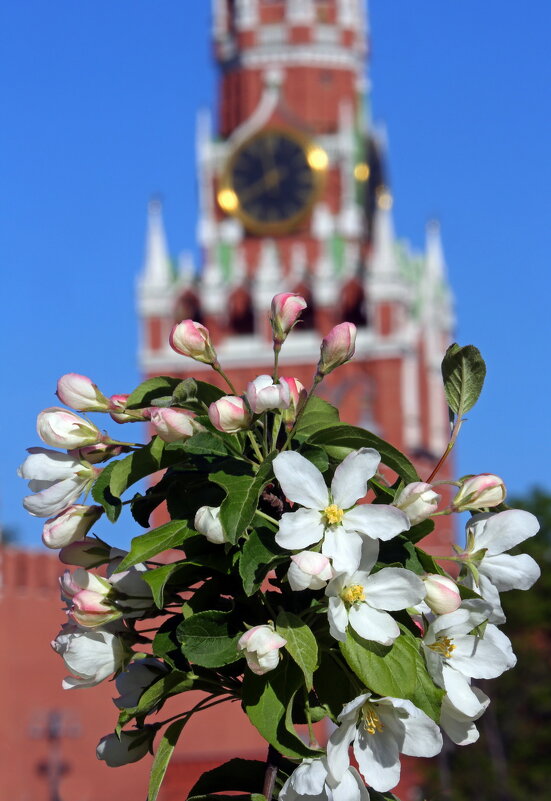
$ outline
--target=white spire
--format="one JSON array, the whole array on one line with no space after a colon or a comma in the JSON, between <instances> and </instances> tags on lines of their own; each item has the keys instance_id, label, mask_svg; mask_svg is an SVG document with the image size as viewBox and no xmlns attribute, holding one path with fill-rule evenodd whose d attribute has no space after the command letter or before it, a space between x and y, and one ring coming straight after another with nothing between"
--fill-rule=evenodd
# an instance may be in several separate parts
<instances>
[{"instance_id":1,"label":"white spire","mask_svg":"<svg viewBox=\"0 0 551 801\"><path fill-rule=\"evenodd\" d=\"M162 289L169 287L173 281L173 276L167 247L162 215L162 209L161 202L157 199L152 199L148 205L148 213L145 257L141 283L149 288Z\"/></svg>"},{"instance_id":2,"label":"white spire","mask_svg":"<svg viewBox=\"0 0 551 801\"><path fill-rule=\"evenodd\" d=\"M262 241L258 263L254 279L254 287L255 307L260 310L268 309L273 295L282 290L282 277L280 257L276 243L271 239L266 239Z\"/></svg>"},{"instance_id":3,"label":"white spire","mask_svg":"<svg viewBox=\"0 0 551 801\"><path fill-rule=\"evenodd\" d=\"M395 239L394 228L391 209L389 208L378 206L374 216L373 249L370 261L370 274L373 278L378 277L392 277L396 272Z\"/></svg>"},{"instance_id":4,"label":"white spire","mask_svg":"<svg viewBox=\"0 0 551 801\"><path fill-rule=\"evenodd\" d=\"M307 250L304 242L296 242L291 245L290 262L289 287L293 292L295 287L299 285L305 278L307 273L308 263Z\"/></svg>"},{"instance_id":5,"label":"white spire","mask_svg":"<svg viewBox=\"0 0 551 801\"><path fill-rule=\"evenodd\" d=\"M426 277L434 284L439 284L445 281L446 275L446 267L441 238L439 221L433 220L427 224L426 231Z\"/></svg>"}]
</instances>

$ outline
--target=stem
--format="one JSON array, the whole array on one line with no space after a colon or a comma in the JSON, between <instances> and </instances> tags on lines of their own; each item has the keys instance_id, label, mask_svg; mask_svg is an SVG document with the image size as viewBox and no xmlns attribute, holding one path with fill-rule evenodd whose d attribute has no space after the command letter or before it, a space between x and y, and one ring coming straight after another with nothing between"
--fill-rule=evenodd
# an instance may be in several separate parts
<instances>
[{"instance_id":1,"label":"stem","mask_svg":"<svg viewBox=\"0 0 551 801\"><path fill-rule=\"evenodd\" d=\"M288 448L297 425L304 412L311 397L319 384L323 380L323 376L316 374L312 385L309 391L306 400L298 412L292 427L288 433L287 438L281 450L283 452Z\"/></svg>"},{"instance_id":2,"label":"stem","mask_svg":"<svg viewBox=\"0 0 551 801\"><path fill-rule=\"evenodd\" d=\"M266 596L266 594L262 591L260 591L260 594L265 605L275 624L276 618L277 616Z\"/></svg>"},{"instance_id":3,"label":"stem","mask_svg":"<svg viewBox=\"0 0 551 801\"><path fill-rule=\"evenodd\" d=\"M251 431L247 431L247 434L254 452L260 463L264 462L264 458L256 440L253 433Z\"/></svg>"},{"instance_id":4,"label":"stem","mask_svg":"<svg viewBox=\"0 0 551 801\"><path fill-rule=\"evenodd\" d=\"M271 449L275 450L277 446L277 440L279 433L283 417L281 413L277 412L274 415L272 431Z\"/></svg>"},{"instance_id":5,"label":"stem","mask_svg":"<svg viewBox=\"0 0 551 801\"><path fill-rule=\"evenodd\" d=\"M274 385L278 380L278 369L279 355L281 348L281 344L274 342L273 346L274 354L274 360L273 381Z\"/></svg>"},{"instance_id":6,"label":"stem","mask_svg":"<svg viewBox=\"0 0 551 801\"><path fill-rule=\"evenodd\" d=\"M269 522L277 526L279 526L279 521L260 510L258 508L255 512L255 514L263 518Z\"/></svg>"},{"instance_id":7,"label":"stem","mask_svg":"<svg viewBox=\"0 0 551 801\"><path fill-rule=\"evenodd\" d=\"M267 456L269 451L268 448L268 433L267 431L268 413L264 412L262 421L263 425L263 445L264 455Z\"/></svg>"},{"instance_id":8,"label":"stem","mask_svg":"<svg viewBox=\"0 0 551 801\"><path fill-rule=\"evenodd\" d=\"M459 418L455 421L450 440L442 456L434 469L428 478L426 483L431 483L433 479L442 467L453 448L463 422L463 418Z\"/></svg>"},{"instance_id":9,"label":"stem","mask_svg":"<svg viewBox=\"0 0 551 801\"><path fill-rule=\"evenodd\" d=\"M281 758L281 755L269 744L266 764L266 768L264 782L262 792L267 801L272 801L276 778Z\"/></svg>"},{"instance_id":10,"label":"stem","mask_svg":"<svg viewBox=\"0 0 551 801\"><path fill-rule=\"evenodd\" d=\"M231 380L220 366L218 362L214 362L211 366L225 381L234 395L237 395L237 392Z\"/></svg>"},{"instance_id":11,"label":"stem","mask_svg":"<svg viewBox=\"0 0 551 801\"><path fill-rule=\"evenodd\" d=\"M140 443L127 442L123 441L114 440L109 438L103 441L103 444L108 445L119 445L139 449L145 447L145 445Z\"/></svg>"},{"instance_id":12,"label":"stem","mask_svg":"<svg viewBox=\"0 0 551 801\"><path fill-rule=\"evenodd\" d=\"M309 736L309 746L312 748L318 748L319 744L315 735L313 728L311 717L310 707L308 698L308 694L305 687L304 689L305 703L305 712L307 721Z\"/></svg>"},{"instance_id":13,"label":"stem","mask_svg":"<svg viewBox=\"0 0 551 801\"><path fill-rule=\"evenodd\" d=\"M225 702L228 698L219 698L213 702L214 695L210 695L198 702L195 706L183 713L179 713L157 724L159 727L174 720L183 717L189 719L194 713L203 709L209 708L221 703Z\"/></svg>"}]
</instances>

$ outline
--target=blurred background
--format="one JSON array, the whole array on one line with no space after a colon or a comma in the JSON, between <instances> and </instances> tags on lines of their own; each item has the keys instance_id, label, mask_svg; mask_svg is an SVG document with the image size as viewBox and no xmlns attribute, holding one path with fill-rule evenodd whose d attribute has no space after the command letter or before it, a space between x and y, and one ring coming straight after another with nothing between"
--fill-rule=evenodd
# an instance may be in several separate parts
<instances>
[{"instance_id":1,"label":"blurred background","mask_svg":"<svg viewBox=\"0 0 551 801\"><path fill-rule=\"evenodd\" d=\"M2 182L0 240L3 267L2 364L9 415L4 426L0 502L4 563L10 570L1 601L6 641L18 657L4 662L3 686L12 687L0 737L12 746L0 750L5 797L19 801L92 801L97 795L94 776L119 797L138 797L147 775L146 763L114 771L95 761L94 744L114 723L111 687L65 694L58 687L64 669L47 645L62 621L55 585L58 563L40 549L41 522L28 516L20 504L27 487L14 473L29 446L36 445L35 414L58 401L54 395L57 378L68 371L87 374L108 394L130 391L139 381L149 346L137 310L137 281L147 267L146 228L151 246L151 196L161 199L168 252L185 284L191 262L198 268L206 250L200 190L204 169L196 145L197 111L210 108L216 136L220 97L231 106L227 88L221 90L215 52L227 72L232 55L213 48L213 23L220 36L222 3L191 2L120 0L114 5L58 0L54 6L31 0L0 9L0 66L5 114L0 136ZM426 248L426 224L438 219L445 257L438 263L454 297L456 341L480 347L489 371L483 395L462 430L455 461L456 473L495 472L502 476L517 504L541 515L546 533L531 551L542 565L549 561L550 520L547 407L551 386L547 360L550 229L549 210L551 112L545 100L551 78L547 39L551 6L535 2L520 12L513 0L453 3L371 0L366 27L341 45L360 58L359 39L370 43L361 114L369 140L384 164L384 186L391 200L387 213L398 239L411 242L411 265ZM450 750L424 778L413 780L404 801L418 797L506 801L545 796L543 779L551 701L542 681L549 668L548 595L544 579L529 595L513 593L508 610L522 668L490 684L494 699L480 743L460 753ZM295 2L296 9L314 8L321 37L331 50L333 13L362 14L363 2ZM135 534L130 522L113 530L101 522L97 533L124 548ZM232 14L255 7L256 3L227 3ZM256 751L258 743L244 739L242 756ZM374 248L373 231L361 240L361 248ZM274 13L283 2L258 2ZM316 239L324 242L323 214ZM277 51L277 39L263 42Z\"/></svg>"}]
</instances>

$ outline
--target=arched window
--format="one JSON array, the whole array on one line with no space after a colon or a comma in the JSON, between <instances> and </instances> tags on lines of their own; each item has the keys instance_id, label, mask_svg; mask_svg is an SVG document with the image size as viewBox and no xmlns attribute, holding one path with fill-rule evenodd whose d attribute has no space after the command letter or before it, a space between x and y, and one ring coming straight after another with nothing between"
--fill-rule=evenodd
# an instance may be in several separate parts
<instances>
[{"instance_id":1,"label":"arched window","mask_svg":"<svg viewBox=\"0 0 551 801\"><path fill-rule=\"evenodd\" d=\"M359 279L353 278L343 286L341 298L341 321L353 322L357 327L365 327L367 324L367 317L365 293L362 285Z\"/></svg>"},{"instance_id":2,"label":"arched window","mask_svg":"<svg viewBox=\"0 0 551 801\"><path fill-rule=\"evenodd\" d=\"M232 292L229 298L228 307L228 320L230 333L239 334L252 334L254 331L254 313L251 298L249 293L244 287L239 287Z\"/></svg>"},{"instance_id":3,"label":"arched window","mask_svg":"<svg viewBox=\"0 0 551 801\"><path fill-rule=\"evenodd\" d=\"M311 291L305 283L299 283L292 291L305 299L307 306L302 312L300 316L300 321L295 330L299 331L314 330L316 321L315 307Z\"/></svg>"},{"instance_id":4,"label":"arched window","mask_svg":"<svg viewBox=\"0 0 551 801\"><path fill-rule=\"evenodd\" d=\"M199 300L196 294L191 290L185 290L176 302L174 314L175 318L175 322L179 322L183 320L190 319L196 322L203 323L203 317Z\"/></svg>"}]
</instances>

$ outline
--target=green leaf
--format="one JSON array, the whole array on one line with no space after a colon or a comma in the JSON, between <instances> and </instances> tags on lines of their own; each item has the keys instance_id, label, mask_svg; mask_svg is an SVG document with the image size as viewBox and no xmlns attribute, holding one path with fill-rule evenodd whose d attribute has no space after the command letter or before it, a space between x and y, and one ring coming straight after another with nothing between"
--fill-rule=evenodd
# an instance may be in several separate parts
<instances>
[{"instance_id":1,"label":"green leaf","mask_svg":"<svg viewBox=\"0 0 551 801\"><path fill-rule=\"evenodd\" d=\"M148 379L140 384L129 396L126 403L127 409L139 409L153 405L153 400L167 396L171 396L176 388L180 383L180 379L168 376L158 376L153 378Z\"/></svg>"},{"instance_id":2,"label":"green leaf","mask_svg":"<svg viewBox=\"0 0 551 801\"><path fill-rule=\"evenodd\" d=\"M243 791L252 793L263 786L266 764L260 761L235 758L203 774L193 786L189 793L188 800L200 794L216 793L224 791Z\"/></svg>"},{"instance_id":3,"label":"green leaf","mask_svg":"<svg viewBox=\"0 0 551 801\"><path fill-rule=\"evenodd\" d=\"M191 663L204 667L219 667L233 662L241 658L242 654L237 651L237 645L239 638L243 632L237 626L230 613L210 610L197 613L183 620L178 627L177 633L184 654Z\"/></svg>"},{"instance_id":4,"label":"green leaf","mask_svg":"<svg viewBox=\"0 0 551 801\"><path fill-rule=\"evenodd\" d=\"M417 482L419 478L416 469L405 455L385 441L374 434L361 428L343 424L324 428L318 426L309 438L309 443L323 445L330 457L341 461L350 452L365 447L373 448L381 454L382 462L394 471L408 483Z\"/></svg>"},{"instance_id":5,"label":"green leaf","mask_svg":"<svg viewBox=\"0 0 551 801\"><path fill-rule=\"evenodd\" d=\"M150 711L162 701L170 696L191 690L197 678L193 672L184 672L179 670L175 670L166 675L161 678L144 691L135 710L136 715L144 714Z\"/></svg>"},{"instance_id":6,"label":"green leaf","mask_svg":"<svg viewBox=\"0 0 551 801\"><path fill-rule=\"evenodd\" d=\"M275 451L267 457L255 475L246 464L231 462L226 466L231 468L236 472L230 473L220 471L210 474L209 479L226 490L226 497L221 505L220 518L229 542L235 543L251 522L257 509L260 494L273 475L272 462L275 455Z\"/></svg>"},{"instance_id":7,"label":"green leaf","mask_svg":"<svg viewBox=\"0 0 551 801\"><path fill-rule=\"evenodd\" d=\"M251 722L264 738L280 753L291 758L297 759L320 756L320 752L309 748L292 729L288 716L295 694L303 684L303 676L296 664L291 659L284 659L277 668L259 677L246 668L242 688L243 707Z\"/></svg>"},{"instance_id":8,"label":"green leaf","mask_svg":"<svg viewBox=\"0 0 551 801\"><path fill-rule=\"evenodd\" d=\"M187 453L198 455L205 455L228 456L230 451L223 439L223 438L210 432L198 432L182 444L182 449Z\"/></svg>"},{"instance_id":9,"label":"green leaf","mask_svg":"<svg viewBox=\"0 0 551 801\"><path fill-rule=\"evenodd\" d=\"M411 527L405 535L410 542L415 543L423 539L431 533L435 529L435 524L433 520L427 519Z\"/></svg>"},{"instance_id":10,"label":"green leaf","mask_svg":"<svg viewBox=\"0 0 551 801\"><path fill-rule=\"evenodd\" d=\"M153 655L163 659L169 665L175 669L181 668L185 670L189 669L189 664L181 652L180 645L177 636L177 627L181 621L180 616L171 616L162 623L154 637L152 644Z\"/></svg>"},{"instance_id":11,"label":"green leaf","mask_svg":"<svg viewBox=\"0 0 551 801\"><path fill-rule=\"evenodd\" d=\"M164 777L170 760L177 742L182 731L189 718L185 716L169 725L165 731L158 745L151 771L149 784L148 801L156 801Z\"/></svg>"},{"instance_id":12,"label":"green leaf","mask_svg":"<svg viewBox=\"0 0 551 801\"><path fill-rule=\"evenodd\" d=\"M334 657L330 651L322 650L320 656L320 664L314 675L314 686L317 697L320 703L327 708L335 720L340 713L344 705L358 696L358 690L353 680L353 675L343 664L338 653Z\"/></svg>"},{"instance_id":13,"label":"green leaf","mask_svg":"<svg viewBox=\"0 0 551 801\"><path fill-rule=\"evenodd\" d=\"M339 412L335 407L317 396L312 396L308 402L306 407L295 429L294 435L304 439L308 438L317 431L339 423Z\"/></svg>"},{"instance_id":14,"label":"green leaf","mask_svg":"<svg viewBox=\"0 0 551 801\"><path fill-rule=\"evenodd\" d=\"M141 574L142 577L151 588L155 604L161 610L164 605L164 592L167 584L176 584L178 591L185 589L200 580L204 572L192 563L184 562L180 561L162 566L145 572Z\"/></svg>"},{"instance_id":15,"label":"green leaf","mask_svg":"<svg viewBox=\"0 0 551 801\"><path fill-rule=\"evenodd\" d=\"M447 350L442 363L442 373L446 398L451 411L461 418L474 406L479 397L482 390L486 373L486 365L478 349L472 345L461 347L455 342Z\"/></svg>"},{"instance_id":16,"label":"green leaf","mask_svg":"<svg viewBox=\"0 0 551 801\"><path fill-rule=\"evenodd\" d=\"M174 520L146 533L132 539L130 551L117 568L115 572L120 572L140 562L146 561L161 552L181 545L187 537L194 536L196 532L188 528L186 521Z\"/></svg>"},{"instance_id":17,"label":"green leaf","mask_svg":"<svg viewBox=\"0 0 551 801\"><path fill-rule=\"evenodd\" d=\"M116 466L117 462L111 462L106 468L104 468L94 483L91 494L94 500L103 507L109 520L114 523L118 518L122 509L122 505L119 498L114 496L109 487L112 472Z\"/></svg>"},{"instance_id":18,"label":"green leaf","mask_svg":"<svg viewBox=\"0 0 551 801\"><path fill-rule=\"evenodd\" d=\"M320 446L313 445L309 443L305 443L300 449L299 451L301 455L317 467L320 472L325 473L329 466L329 460L326 451Z\"/></svg>"},{"instance_id":19,"label":"green leaf","mask_svg":"<svg viewBox=\"0 0 551 801\"><path fill-rule=\"evenodd\" d=\"M289 554L277 545L274 538L274 533L267 527L259 527L251 532L242 549L239 564L239 570L243 583L243 588L247 596L254 594L259 588L268 572L277 565L289 559Z\"/></svg>"},{"instance_id":20,"label":"green leaf","mask_svg":"<svg viewBox=\"0 0 551 801\"><path fill-rule=\"evenodd\" d=\"M418 653L415 640L411 635L403 633L395 641L392 646L384 646L374 642L364 640L349 626L346 641L339 643L341 651L349 667L368 689L379 695L403 698L408 698L410 694L414 692L416 681L416 657Z\"/></svg>"},{"instance_id":21,"label":"green leaf","mask_svg":"<svg viewBox=\"0 0 551 801\"><path fill-rule=\"evenodd\" d=\"M285 648L303 672L307 689L311 691L313 684L313 674L316 669L318 660L318 648L316 639L310 628L300 617L282 610L278 615L276 622L276 630L287 642Z\"/></svg>"},{"instance_id":22,"label":"green leaf","mask_svg":"<svg viewBox=\"0 0 551 801\"><path fill-rule=\"evenodd\" d=\"M149 444L121 459L114 463L113 468L110 474L109 491L119 499L127 488L141 479L163 468L182 462L185 458L183 451L166 450L164 442L158 437L154 437Z\"/></svg>"},{"instance_id":23,"label":"green leaf","mask_svg":"<svg viewBox=\"0 0 551 801\"><path fill-rule=\"evenodd\" d=\"M434 683L426 668L425 661L418 648L415 662L416 680L415 688L411 694L407 695L407 699L424 712L433 720L439 724L442 701L446 691L437 687Z\"/></svg>"}]
</instances>

